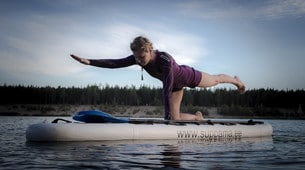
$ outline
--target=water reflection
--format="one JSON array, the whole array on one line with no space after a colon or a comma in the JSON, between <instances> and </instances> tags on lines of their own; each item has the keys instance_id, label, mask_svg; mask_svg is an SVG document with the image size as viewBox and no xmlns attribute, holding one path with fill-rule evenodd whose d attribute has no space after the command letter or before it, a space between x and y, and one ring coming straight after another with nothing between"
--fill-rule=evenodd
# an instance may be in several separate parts
<instances>
[{"instance_id":1,"label":"water reflection","mask_svg":"<svg viewBox=\"0 0 305 170\"><path fill-rule=\"evenodd\" d=\"M273 148L273 142L272 137L266 137L264 138L250 138L237 140L227 141L217 141L195 140L186 140L166 141L162 141L168 143L165 145L163 145L162 158L160 159L162 164L166 167L176 168L191 167L201 167L205 164L209 165L213 164L210 162L218 162L222 159L225 163L226 160L231 161L235 159L239 160L243 159L242 153L257 153L261 154L262 152L271 151ZM217 164L210 168L214 168L220 166ZM256 154L251 155L255 157ZM252 158L244 158L246 159L250 159Z\"/></svg>"},{"instance_id":2,"label":"water reflection","mask_svg":"<svg viewBox=\"0 0 305 170\"><path fill-rule=\"evenodd\" d=\"M80 168L89 169L158 169L160 168L177 169L172 166L180 167L182 169L305 169L304 149L305 139L304 130L305 120L267 120L272 124L274 131L273 138L255 138L243 139L239 141L222 141L218 142L214 141L188 140L174 140L170 141L164 140L155 141L151 140L141 141L128 141L84 142L35 143L26 143L25 136L25 131L29 124L38 123L47 120L47 122L54 120L54 117L2 117L0 125L0 160L0 165L1 169L72 169Z\"/></svg>"},{"instance_id":3,"label":"water reflection","mask_svg":"<svg viewBox=\"0 0 305 170\"><path fill-rule=\"evenodd\" d=\"M214 162L228 161L246 159L255 159L255 154L251 154L251 157L245 157L240 153L251 152L256 153L260 155L266 151L272 150L273 146L273 141L271 137L266 138L251 138L234 141L219 141L187 140L133 140L111 141L87 142L68 142L46 143L36 143L30 142L26 143L26 147L35 155L46 155L32 160L34 165L41 161L47 166L49 166L50 161L57 161L57 167L66 168L74 168L90 166L97 168L124 169L137 168L178 168L195 167L195 169L201 167L206 164L212 166L213 161Z\"/></svg>"},{"instance_id":4,"label":"water reflection","mask_svg":"<svg viewBox=\"0 0 305 170\"><path fill-rule=\"evenodd\" d=\"M163 167L181 168L180 165L181 160L181 156L183 153L179 151L179 147L178 146L170 145L164 145L164 151L160 153L163 155L163 158L160 159L161 163L165 166Z\"/></svg>"}]
</instances>

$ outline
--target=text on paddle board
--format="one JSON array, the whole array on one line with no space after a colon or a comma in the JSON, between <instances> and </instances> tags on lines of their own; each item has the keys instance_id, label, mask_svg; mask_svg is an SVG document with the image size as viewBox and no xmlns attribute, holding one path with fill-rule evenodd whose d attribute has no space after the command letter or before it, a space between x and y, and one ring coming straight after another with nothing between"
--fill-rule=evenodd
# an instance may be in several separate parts
<instances>
[{"instance_id":1,"label":"text on paddle board","mask_svg":"<svg viewBox=\"0 0 305 170\"><path fill-rule=\"evenodd\" d=\"M178 139L214 139L212 140L219 139L241 139L242 135L242 131L238 130L226 130L222 131L218 130L207 131L189 130L179 130L178 129L177 134Z\"/></svg>"}]
</instances>

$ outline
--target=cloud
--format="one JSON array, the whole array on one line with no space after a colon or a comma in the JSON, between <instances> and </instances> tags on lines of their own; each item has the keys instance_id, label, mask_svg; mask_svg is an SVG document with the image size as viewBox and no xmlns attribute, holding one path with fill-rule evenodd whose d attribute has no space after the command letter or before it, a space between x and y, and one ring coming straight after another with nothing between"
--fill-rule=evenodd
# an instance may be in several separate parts
<instances>
[{"instance_id":1,"label":"cloud","mask_svg":"<svg viewBox=\"0 0 305 170\"><path fill-rule=\"evenodd\" d=\"M163 25L160 25L148 28L146 27L140 27L135 24L123 23L116 23L102 28L102 30L98 33L100 38L100 44L99 53L106 56L98 56L104 58L119 58L131 53L129 46L130 43L135 37L140 35L148 37L153 43L155 49L163 50L173 55L176 60L181 63L187 64L191 64L195 63L199 59L205 57L207 54L207 49L204 48L203 37L199 37L195 35L188 33L176 30Z\"/></svg>"},{"instance_id":2,"label":"cloud","mask_svg":"<svg viewBox=\"0 0 305 170\"><path fill-rule=\"evenodd\" d=\"M93 45L92 42L87 41L87 48L82 47L83 53L88 53L86 54L95 58L121 58L131 54L129 47L130 43L135 37L140 35L148 37L153 43L154 48L161 51L165 51L172 55L178 63L183 64L193 64L202 59L208 54L208 50L204 46L203 38L195 35L168 28L167 26L161 25L156 26L148 28L146 27L140 27L135 24L121 23L116 23L102 28L96 31L99 38L99 42ZM94 46L95 50L91 48ZM93 51L87 50L89 49Z\"/></svg>"},{"instance_id":3,"label":"cloud","mask_svg":"<svg viewBox=\"0 0 305 170\"><path fill-rule=\"evenodd\" d=\"M268 18L272 18L276 19L276 18L295 17L304 17L305 15L305 1L301 0L284 0L280 1L276 0L272 0L264 6L259 9L256 15L258 15L262 17L264 16Z\"/></svg>"},{"instance_id":4,"label":"cloud","mask_svg":"<svg viewBox=\"0 0 305 170\"><path fill-rule=\"evenodd\" d=\"M203 37L198 37L192 34L177 31L173 30L169 30L168 32L162 32L160 31L156 32L152 32L152 38L154 42L154 46L159 49L167 52L172 55L179 64L185 64L190 65L195 63L199 61L197 60L202 60L208 54L208 50L204 47Z\"/></svg>"},{"instance_id":5,"label":"cloud","mask_svg":"<svg viewBox=\"0 0 305 170\"><path fill-rule=\"evenodd\" d=\"M130 43L135 36L142 35L146 36L153 41L155 48L166 51L172 55L176 59L178 63L185 64L193 64L207 54L207 50L203 46L202 38L199 38L195 35L176 30L169 26L154 24L154 26L147 24L142 24L148 26L142 26L125 22L99 23L92 25L87 25L80 21L69 18L71 16L61 16L61 17L49 15L33 15L28 17L26 21L12 21L6 20L7 30L11 27L15 27L14 32L12 33L3 32L3 40L8 48L0 54L1 61L0 65L1 69L18 76L26 73L28 77L32 74L38 74L48 76L67 76L74 73L79 73L87 68L69 58L69 53L74 53L82 57L91 58L120 58L131 54L129 47Z\"/></svg>"},{"instance_id":6,"label":"cloud","mask_svg":"<svg viewBox=\"0 0 305 170\"><path fill-rule=\"evenodd\" d=\"M205 19L238 19L242 18L265 19L276 19L290 17L305 17L305 1L301 0L281 0L251 1L247 1L247 3L242 3L238 1L214 0L216 1L189 1L181 3L177 5L178 11L182 14L194 17Z\"/></svg>"},{"instance_id":7,"label":"cloud","mask_svg":"<svg viewBox=\"0 0 305 170\"><path fill-rule=\"evenodd\" d=\"M48 75L66 75L77 70L81 70L81 68L73 65L69 66L69 44L73 42L73 37L67 33L64 27L56 26L57 27L52 26L54 23L54 18L50 17L39 17L35 16L33 17L28 17L26 21L15 21L7 22L8 27L12 28L13 32L6 31L2 33L3 37L2 42L5 42L5 48L0 55L1 61L0 67L8 72L13 73L17 75L25 73L38 73ZM61 25L61 19L59 19L55 25Z\"/></svg>"}]
</instances>

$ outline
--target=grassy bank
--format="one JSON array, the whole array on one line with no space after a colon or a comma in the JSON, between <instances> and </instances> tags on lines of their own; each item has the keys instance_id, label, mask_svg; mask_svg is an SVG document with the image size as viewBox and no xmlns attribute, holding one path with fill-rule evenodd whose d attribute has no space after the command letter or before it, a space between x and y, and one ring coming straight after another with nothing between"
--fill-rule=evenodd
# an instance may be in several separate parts
<instances>
[{"instance_id":1,"label":"grassy bank","mask_svg":"<svg viewBox=\"0 0 305 170\"><path fill-rule=\"evenodd\" d=\"M116 116L127 117L163 117L163 106L125 106L103 105L37 105L15 104L13 105L0 105L0 116L71 116L80 111L87 110L100 110L111 114Z\"/></svg>"},{"instance_id":2,"label":"grassy bank","mask_svg":"<svg viewBox=\"0 0 305 170\"><path fill-rule=\"evenodd\" d=\"M107 105L37 105L15 104L13 105L0 105L0 116L71 116L80 111L85 110L100 110L111 114L115 116L123 117L140 118L146 117L163 118L163 106L129 106ZM285 119L304 119L305 117L302 109L265 108L263 107L258 107L254 108L235 106L227 106L226 105L219 107L210 107L188 106L181 106L181 112L188 113L195 113L196 111L200 111L204 113L204 117L209 118L243 118L256 119L260 118Z\"/></svg>"}]
</instances>

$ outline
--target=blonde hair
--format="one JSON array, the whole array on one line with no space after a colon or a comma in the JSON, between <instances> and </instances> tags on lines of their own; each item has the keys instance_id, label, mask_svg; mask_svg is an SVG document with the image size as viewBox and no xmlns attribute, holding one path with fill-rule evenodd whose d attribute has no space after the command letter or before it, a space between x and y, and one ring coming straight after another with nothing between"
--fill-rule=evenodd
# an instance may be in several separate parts
<instances>
[{"instance_id":1,"label":"blonde hair","mask_svg":"<svg viewBox=\"0 0 305 170\"><path fill-rule=\"evenodd\" d=\"M139 52L140 50L142 51L149 50L153 50L153 45L148 38L141 36L136 37L133 41L133 42L130 43L130 49L134 52Z\"/></svg>"}]
</instances>

